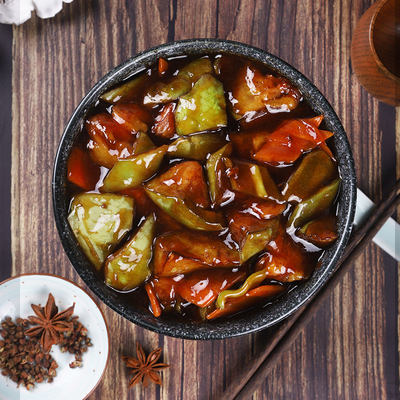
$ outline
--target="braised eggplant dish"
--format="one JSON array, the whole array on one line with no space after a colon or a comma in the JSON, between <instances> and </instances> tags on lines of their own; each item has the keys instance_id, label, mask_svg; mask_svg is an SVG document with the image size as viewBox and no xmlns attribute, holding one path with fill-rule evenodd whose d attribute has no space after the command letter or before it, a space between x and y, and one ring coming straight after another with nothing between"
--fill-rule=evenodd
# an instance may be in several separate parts
<instances>
[{"instance_id":1,"label":"braised eggplant dish","mask_svg":"<svg viewBox=\"0 0 400 400\"><path fill-rule=\"evenodd\" d=\"M309 277L317 267L323 253L337 238L336 206L340 180L337 165L328 140L334 133L323 129L323 116L315 114L297 89L290 81L252 60L236 56L218 54L199 57L160 58L154 66L134 76L103 94L88 115L68 158L69 224L82 250L105 283L127 299L133 307L145 307L156 317L176 314L185 319L204 321L227 317L256 306L264 306Z\"/></svg>"}]
</instances>

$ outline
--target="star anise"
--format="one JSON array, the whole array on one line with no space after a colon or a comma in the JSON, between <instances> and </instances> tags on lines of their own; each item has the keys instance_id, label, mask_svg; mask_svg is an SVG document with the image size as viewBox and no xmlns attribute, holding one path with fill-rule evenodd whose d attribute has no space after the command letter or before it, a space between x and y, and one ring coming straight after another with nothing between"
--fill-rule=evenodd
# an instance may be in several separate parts
<instances>
[{"instance_id":1,"label":"star anise","mask_svg":"<svg viewBox=\"0 0 400 400\"><path fill-rule=\"evenodd\" d=\"M34 326L25 332L27 336L33 337L40 336L40 344L45 352L49 352L53 344L58 344L60 341L64 332L72 331L73 327L73 323L69 320L74 311L75 303L70 307L64 311L58 313L58 308L55 304L54 296L50 293L45 307L41 307L32 303L31 306L36 316L29 316L28 319L30 323Z\"/></svg>"},{"instance_id":2,"label":"star anise","mask_svg":"<svg viewBox=\"0 0 400 400\"><path fill-rule=\"evenodd\" d=\"M136 349L136 358L132 357L123 356L123 359L127 367L133 370L131 372L133 376L129 383L130 387L141 382L145 388L148 384L149 380L150 380L156 384L161 385L162 381L159 371L170 366L167 364L161 363L157 363L161 355L162 349L158 348L154 350L149 354L147 359L145 354L141 345L137 342Z\"/></svg>"}]
</instances>

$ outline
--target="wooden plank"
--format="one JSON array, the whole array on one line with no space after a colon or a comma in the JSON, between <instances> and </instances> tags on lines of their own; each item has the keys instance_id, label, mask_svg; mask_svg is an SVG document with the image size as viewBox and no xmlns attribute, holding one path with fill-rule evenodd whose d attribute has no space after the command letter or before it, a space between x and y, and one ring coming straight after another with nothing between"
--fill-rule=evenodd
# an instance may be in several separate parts
<instances>
[{"instance_id":1,"label":"wooden plank","mask_svg":"<svg viewBox=\"0 0 400 400\"><path fill-rule=\"evenodd\" d=\"M370 2L361 0L330 2L305 0L300 2L219 0L194 1L174 0L133 1L75 0L53 19L44 21L34 18L22 26L14 28L12 183L12 236L13 274L36 271L57 273L82 283L64 255L53 222L50 185L53 160L63 127L75 107L88 89L111 68L137 52L166 41L195 37L216 37L242 41L264 48L289 62L314 81L338 112L352 143L361 188L376 200L393 184L393 175L382 179L382 169L395 164L394 114L374 100L359 86L349 64L349 49L351 34L356 22ZM396 265L374 246L370 246L309 328L304 331L290 351L282 356L282 362L255 395L255 399L280 398L284 399L393 398L398 395L398 335L397 330L398 298L387 297L388 289L392 296L396 295ZM103 381L91 398L96 399L122 398L201 399L219 399L229 383L239 378L246 371L247 365L273 335L273 330L228 340L209 342L191 342L162 336L136 327L102 305L110 325L113 339L111 361ZM121 353L133 353L137 339L149 350L157 346L163 346L165 360L173 366L165 375L163 387L135 388L128 391L126 371L120 360Z\"/></svg>"}]
</instances>

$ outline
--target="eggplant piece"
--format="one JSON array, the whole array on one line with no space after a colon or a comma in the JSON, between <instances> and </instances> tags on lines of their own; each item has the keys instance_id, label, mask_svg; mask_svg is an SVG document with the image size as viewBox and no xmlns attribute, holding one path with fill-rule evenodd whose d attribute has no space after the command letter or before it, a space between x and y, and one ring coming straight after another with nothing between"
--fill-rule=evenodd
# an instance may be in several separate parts
<instances>
[{"instance_id":1,"label":"eggplant piece","mask_svg":"<svg viewBox=\"0 0 400 400\"><path fill-rule=\"evenodd\" d=\"M225 175L225 164L223 158L230 155L232 151L232 146L230 142L211 155L207 161L206 167L208 179L209 186L209 190L211 201L213 205L220 205L231 198L233 194L230 190L229 178Z\"/></svg>"},{"instance_id":2,"label":"eggplant piece","mask_svg":"<svg viewBox=\"0 0 400 400\"><path fill-rule=\"evenodd\" d=\"M143 74L113 89L112 89L100 96L100 99L108 103L124 102L132 100L136 98L140 95L143 88L149 78L148 76Z\"/></svg>"},{"instance_id":3,"label":"eggplant piece","mask_svg":"<svg viewBox=\"0 0 400 400\"><path fill-rule=\"evenodd\" d=\"M132 155L133 149L133 143L135 139L135 134L124 126L118 123L108 114L104 113L100 113L89 118L85 124L86 129L90 138L87 147L89 150L91 158L96 164L110 168L114 165L118 158L126 158Z\"/></svg>"},{"instance_id":4,"label":"eggplant piece","mask_svg":"<svg viewBox=\"0 0 400 400\"><path fill-rule=\"evenodd\" d=\"M182 68L176 76L188 79L192 84L196 82L202 75L207 74L211 74L213 70L211 62L209 58L204 57L194 60Z\"/></svg>"},{"instance_id":5,"label":"eggplant piece","mask_svg":"<svg viewBox=\"0 0 400 400\"><path fill-rule=\"evenodd\" d=\"M175 103L169 103L164 106L160 110L154 121L154 125L152 127L152 133L159 137L166 139L172 138L175 134L175 121L174 112L176 105Z\"/></svg>"},{"instance_id":6,"label":"eggplant piece","mask_svg":"<svg viewBox=\"0 0 400 400\"><path fill-rule=\"evenodd\" d=\"M267 245L266 251L258 260L255 267L256 271L264 270L266 273L266 278L276 280L282 282L292 282L309 278L315 266L315 261L312 256L306 253L301 245L293 241L289 235L286 232L283 226L280 226L278 235Z\"/></svg>"},{"instance_id":7,"label":"eggplant piece","mask_svg":"<svg viewBox=\"0 0 400 400\"><path fill-rule=\"evenodd\" d=\"M165 82L158 82L151 86L147 92L144 96L143 104L148 105L164 104L172 101L187 93L191 90L192 86L190 81L183 77L176 76Z\"/></svg>"},{"instance_id":8,"label":"eggplant piece","mask_svg":"<svg viewBox=\"0 0 400 400\"><path fill-rule=\"evenodd\" d=\"M180 135L184 135L207 130L212 130L227 126L227 120L224 90L221 82L209 74L205 74L196 82L190 92L186 95L180 97L175 113L176 132Z\"/></svg>"},{"instance_id":9,"label":"eggplant piece","mask_svg":"<svg viewBox=\"0 0 400 400\"><path fill-rule=\"evenodd\" d=\"M156 276L174 276L180 274L184 274L198 270L214 268L231 268L240 265L240 255L238 251L230 248L219 238L215 235L199 232L185 231L169 233L159 236L156 240L154 246L153 271Z\"/></svg>"},{"instance_id":10,"label":"eggplant piece","mask_svg":"<svg viewBox=\"0 0 400 400\"><path fill-rule=\"evenodd\" d=\"M68 159L67 168L67 176L69 181L75 185L86 191L95 190L96 185L99 180L101 173L100 167L94 163L89 154L80 147L74 146L72 149Z\"/></svg>"},{"instance_id":11,"label":"eggplant piece","mask_svg":"<svg viewBox=\"0 0 400 400\"><path fill-rule=\"evenodd\" d=\"M283 254L284 253L275 254L268 252L259 259L256 265L256 270L261 270L265 272L265 278L272 279L282 282L293 282L307 279L310 275L313 268L312 263L310 266L310 260L291 244L284 247L289 251L293 251L293 253Z\"/></svg>"},{"instance_id":12,"label":"eggplant piece","mask_svg":"<svg viewBox=\"0 0 400 400\"><path fill-rule=\"evenodd\" d=\"M208 190L204 176L202 167L200 163L196 161L186 161L177 164L171 167L163 174L152 179L146 186L150 190L168 197L175 197L196 206L208 208L210 205Z\"/></svg>"},{"instance_id":13,"label":"eggplant piece","mask_svg":"<svg viewBox=\"0 0 400 400\"><path fill-rule=\"evenodd\" d=\"M240 245L243 245L244 241L249 233L260 232L270 227L271 221L272 219L277 220L277 217L285 211L287 205L268 200L255 199L251 200L246 200L239 208L234 210L228 214L229 229L233 239Z\"/></svg>"},{"instance_id":14,"label":"eggplant piece","mask_svg":"<svg viewBox=\"0 0 400 400\"><path fill-rule=\"evenodd\" d=\"M285 200L290 201L294 200L299 202L308 198L316 192L326 182L330 181L337 176L337 169L335 164L325 151L321 150L315 150L305 156L298 167L289 178L282 192Z\"/></svg>"},{"instance_id":15,"label":"eggplant piece","mask_svg":"<svg viewBox=\"0 0 400 400\"><path fill-rule=\"evenodd\" d=\"M168 153L170 156L193 159L201 161L205 160L207 155L215 151L222 146L225 142L221 137L221 136L215 133L203 133L179 138L170 144L168 148Z\"/></svg>"},{"instance_id":16,"label":"eggplant piece","mask_svg":"<svg viewBox=\"0 0 400 400\"><path fill-rule=\"evenodd\" d=\"M157 172L166 153L167 146L162 146L128 159L119 159L114 165L105 178L101 190L105 192L117 192L125 189L138 187L143 181L148 179Z\"/></svg>"},{"instance_id":17,"label":"eggplant piece","mask_svg":"<svg viewBox=\"0 0 400 400\"><path fill-rule=\"evenodd\" d=\"M254 113L265 109L269 112L273 113L280 112L287 112L296 108L299 103L301 96L298 90L291 85L287 80L281 77L275 77L272 75L264 75L256 68L249 64L242 67L237 74L232 90L232 107L234 118L239 119L249 113Z\"/></svg>"},{"instance_id":18,"label":"eggplant piece","mask_svg":"<svg viewBox=\"0 0 400 400\"><path fill-rule=\"evenodd\" d=\"M229 139L232 143L235 151L240 157L247 158L251 157L256 151L260 149L267 139L269 133L265 131L254 131L256 132L229 133Z\"/></svg>"},{"instance_id":19,"label":"eggplant piece","mask_svg":"<svg viewBox=\"0 0 400 400\"><path fill-rule=\"evenodd\" d=\"M172 77L169 81L157 82L153 85L150 88L144 97L144 104L163 104L175 100L189 92L192 88L192 84L196 82L202 75L213 72L210 60L207 58L200 58L189 63L180 70L176 76Z\"/></svg>"},{"instance_id":20,"label":"eggplant piece","mask_svg":"<svg viewBox=\"0 0 400 400\"><path fill-rule=\"evenodd\" d=\"M339 188L340 183L340 179L337 179L327 186L326 186L321 189L314 195L308 199L303 201L297 205L294 209L287 222L287 226L297 228L302 226L302 225L318 216L321 213L330 207L335 199Z\"/></svg>"},{"instance_id":21,"label":"eggplant piece","mask_svg":"<svg viewBox=\"0 0 400 400\"><path fill-rule=\"evenodd\" d=\"M134 202L132 198L125 196L114 194L83 193L74 197L71 204L68 219L70 225L83 251L98 271L106 258L125 235L131 228L134 215Z\"/></svg>"},{"instance_id":22,"label":"eggplant piece","mask_svg":"<svg viewBox=\"0 0 400 400\"><path fill-rule=\"evenodd\" d=\"M127 291L134 289L143 283L151 274L149 266L152 254L152 245L154 237L155 223L154 215L149 215L132 239L123 246L120 250L108 257L105 266L105 280L108 285L118 290Z\"/></svg>"},{"instance_id":23,"label":"eggplant piece","mask_svg":"<svg viewBox=\"0 0 400 400\"><path fill-rule=\"evenodd\" d=\"M337 239L338 235L337 236L336 217L329 215L311 221L304 225L297 233L297 235L311 243L321 248L327 247L331 244Z\"/></svg>"},{"instance_id":24,"label":"eggplant piece","mask_svg":"<svg viewBox=\"0 0 400 400\"><path fill-rule=\"evenodd\" d=\"M242 161L233 161L226 159L226 165L231 169L230 178L231 185L233 190L257 197L265 198L269 198L280 201L281 196L275 183L269 173L266 167L251 163Z\"/></svg>"},{"instance_id":25,"label":"eggplant piece","mask_svg":"<svg viewBox=\"0 0 400 400\"><path fill-rule=\"evenodd\" d=\"M112 107L112 116L115 121L119 124L125 127L127 130L137 132L148 132L148 125L152 122L152 117L151 112L142 106L132 103L118 103Z\"/></svg>"},{"instance_id":26,"label":"eggplant piece","mask_svg":"<svg viewBox=\"0 0 400 400\"><path fill-rule=\"evenodd\" d=\"M258 253L264 250L268 243L274 239L278 235L279 221L276 217L273 219L266 222L267 227L261 231L253 232L249 232L246 236L241 246L240 255L242 264L249 259Z\"/></svg>"},{"instance_id":27,"label":"eggplant piece","mask_svg":"<svg viewBox=\"0 0 400 400\"><path fill-rule=\"evenodd\" d=\"M178 198L165 196L146 188L146 192L152 201L165 212L170 216L185 226L192 229L210 231L220 231L226 226L223 215L217 212L206 210L197 206L188 204L181 199Z\"/></svg>"},{"instance_id":28,"label":"eggplant piece","mask_svg":"<svg viewBox=\"0 0 400 400\"><path fill-rule=\"evenodd\" d=\"M146 290L148 294L150 293L149 299L152 304L152 310L155 316L160 316L163 310L173 310L175 307L178 300L176 290L176 283L173 278L165 277L154 277L154 275L146 285Z\"/></svg>"}]
</instances>

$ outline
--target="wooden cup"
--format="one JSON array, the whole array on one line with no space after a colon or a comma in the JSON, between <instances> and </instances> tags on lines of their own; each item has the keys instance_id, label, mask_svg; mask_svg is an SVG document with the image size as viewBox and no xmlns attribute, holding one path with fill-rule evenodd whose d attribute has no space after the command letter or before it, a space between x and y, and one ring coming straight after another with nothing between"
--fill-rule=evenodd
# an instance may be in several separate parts
<instances>
[{"instance_id":1,"label":"wooden cup","mask_svg":"<svg viewBox=\"0 0 400 400\"><path fill-rule=\"evenodd\" d=\"M400 0L379 0L370 7L362 16L357 25L352 39L351 50L351 58L353 69L363 87L373 96L384 102L395 106L400 104Z\"/></svg>"}]
</instances>

